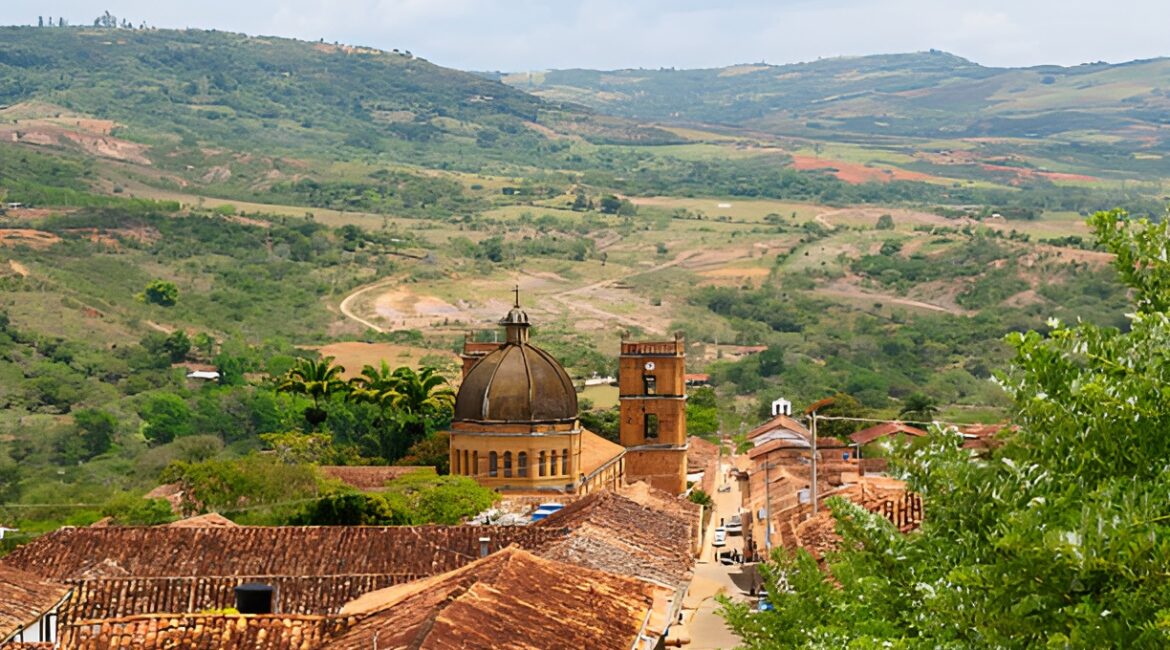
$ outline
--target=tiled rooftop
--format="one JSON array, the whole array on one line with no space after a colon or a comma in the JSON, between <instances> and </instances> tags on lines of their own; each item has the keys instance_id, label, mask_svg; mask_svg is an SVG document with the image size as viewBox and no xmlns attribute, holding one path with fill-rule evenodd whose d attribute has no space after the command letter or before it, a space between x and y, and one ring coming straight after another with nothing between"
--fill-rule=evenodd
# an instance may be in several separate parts
<instances>
[{"instance_id":1,"label":"tiled rooftop","mask_svg":"<svg viewBox=\"0 0 1170 650\"><path fill-rule=\"evenodd\" d=\"M569 650L600 648L632 648L642 633L657 634L645 627L655 603L671 590L639 580L542 559L517 548L510 548L453 572L363 597L345 612L362 618L327 648L339 650L393 649L444 650L450 649Z\"/></svg>"},{"instance_id":2,"label":"tiled rooftop","mask_svg":"<svg viewBox=\"0 0 1170 650\"><path fill-rule=\"evenodd\" d=\"M850 435L850 440L854 443L860 445L864 445L883 437L898 434L903 434L915 437L923 437L927 435L927 431L899 422L887 422L863 429Z\"/></svg>"},{"instance_id":3,"label":"tiled rooftop","mask_svg":"<svg viewBox=\"0 0 1170 650\"><path fill-rule=\"evenodd\" d=\"M538 529L567 530L569 534L536 552L543 557L568 562L596 569L653 580L677 587L689 582L694 561L691 542L695 527L691 521L639 503L611 492L600 492L585 497L535 525Z\"/></svg>"},{"instance_id":4,"label":"tiled rooftop","mask_svg":"<svg viewBox=\"0 0 1170 650\"><path fill-rule=\"evenodd\" d=\"M258 616L224 615L177 615L165 614L78 622L63 627L61 633L61 647L70 650L189 650L203 649L228 650L312 650L323 647L326 641L344 629L346 621L320 617L270 615Z\"/></svg>"},{"instance_id":5,"label":"tiled rooftop","mask_svg":"<svg viewBox=\"0 0 1170 650\"><path fill-rule=\"evenodd\" d=\"M479 537L489 537L491 551L516 543L527 548L541 547L561 535L555 530L530 527L507 528L474 526L356 527L238 527L206 528L134 527L64 528L27 543L0 560L1 564L57 579L75 578L101 564L100 576L122 575L133 577L293 576L368 575L431 575L459 567L479 557Z\"/></svg>"},{"instance_id":6,"label":"tiled rooftop","mask_svg":"<svg viewBox=\"0 0 1170 650\"><path fill-rule=\"evenodd\" d=\"M276 612L287 614L333 615L346 602L365 592L455 569L479 558L481 537L490 538L489 551L495 551L514 543L529 548L540 548L563 535L563 531L525 527L352 527L100 528L62 529L33 541L0 560L0 565L21 568L78 586L61 610L62 621L167 613L185 614L234 606L234 587L244 582L261 582L274 585Z\"/></svg>"},{"instance_id":7,"label":"tiled rooftop","mask_svg":"<svg viewBox=\"0 0 1170 650\"><path fill-rule=\"evenodd\" d=\"M62 583L42 579L35 575L0 565L0 642L37 620L42 615L63 600L70 588Z\"/></svg>"}]
</instances>

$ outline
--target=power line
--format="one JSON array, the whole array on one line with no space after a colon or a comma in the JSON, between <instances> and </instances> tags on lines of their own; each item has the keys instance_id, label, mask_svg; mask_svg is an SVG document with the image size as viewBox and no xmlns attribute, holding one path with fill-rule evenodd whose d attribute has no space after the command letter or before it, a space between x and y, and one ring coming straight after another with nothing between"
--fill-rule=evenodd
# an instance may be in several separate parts
<instances>
[{"instance_id":1,"label":"power line","mask_svg":"<svg viewBox=\"0 0 1170 650\"><path fill-rule=\"evenodd\" d=\"M819 420L840 421L847 421L886 424L898 423L903 424L914 424L928 426L935 424L958 427L973 426L989 426L985 423L975 422L970 422L964 423L939 420L933 420L929 422L912 420L898 420L837 416L827 416L818 414L815 419Z\"/></svg>"}]
</instances>

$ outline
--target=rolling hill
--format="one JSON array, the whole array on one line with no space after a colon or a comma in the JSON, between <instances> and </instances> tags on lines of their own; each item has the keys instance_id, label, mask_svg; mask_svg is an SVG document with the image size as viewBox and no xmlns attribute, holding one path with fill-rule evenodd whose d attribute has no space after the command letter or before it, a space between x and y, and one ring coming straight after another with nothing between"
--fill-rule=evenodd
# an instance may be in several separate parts
<instances>
[{"instance_id":1,"label":"rolling hill","mask_svg":"<svg viewBox=\"0 0 1170 650\"><path fill-rule=\"evenodd\" d=\"M582 107L551 103L478 76L437 66L408 53L213 31L0 27L0 103L6 123L24 128L10 129L10 139L61 140L106 157L181 169L191 161L180 159L197 147L220 147L260 154L339 159L364 154L384 155L392 161L413 161L422 149L433 162L471 164L457 150L468 145L484 150L477 160L520 158L550 139L568 133L603 142L678 141L676 136L622 119L597 115ZM62 135L59 130L70 126L87 135ZM105 139L103 146L91 145L90 135Z\"/></svg>"},{"instance_id":2,"label":"rolling hill","mask_svg":"<svg viewBox=\"0 0 1170 650\"><path fill-rule=\"evenodd\" d=\"M788 135L808 135L820 138L869 137L1040 137L1097 133L1153 150L1170 147L1170 58L1116 64L1095 63L1072 67L1046 66L1019 69L989 68L941 51L917 53L838 58L788 65L755 64L700 70L558 70L502 76L504 82L551 100L579 102L605 112L643 120L722 125Z\"/></svg>"}]
</instances>

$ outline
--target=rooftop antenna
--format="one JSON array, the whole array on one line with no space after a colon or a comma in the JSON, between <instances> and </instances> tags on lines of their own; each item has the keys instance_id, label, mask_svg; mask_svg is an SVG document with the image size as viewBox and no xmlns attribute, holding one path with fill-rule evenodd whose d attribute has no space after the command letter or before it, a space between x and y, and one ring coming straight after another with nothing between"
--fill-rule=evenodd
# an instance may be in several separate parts
<instances>
[{"instance_id":1,"label":"rooftop antenna","mask_svg":"<svg viewBox=\"0 0 1170 650\"><path fill-rule=\"evenodd\" d=\"M519 300L519 288L518 284L514 286L513 293L515 294L514 305L515 309L520 307Z\"/></svg>"}]
</instances>

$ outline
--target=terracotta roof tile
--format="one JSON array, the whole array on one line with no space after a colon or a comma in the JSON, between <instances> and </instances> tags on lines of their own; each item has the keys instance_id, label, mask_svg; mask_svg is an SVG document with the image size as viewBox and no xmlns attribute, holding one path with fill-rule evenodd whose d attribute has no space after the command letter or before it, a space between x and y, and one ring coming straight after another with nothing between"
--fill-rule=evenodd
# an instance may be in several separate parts
<instances>
[{"instance_id":1,"label":"terracotta roof tile","mask_svg":"<svg viewBox=\"0 0 1170 650\"><path fill-rule=\"evenodd\" d=\"M528 548L537 548L561 536L555 530L530 527L445 526L389 527L236 527L224 528L125 527L60 529L17 548L0 563L51 578L77 578L92 568L106 566L99 574L141 577L222 576L317 576L362 574L427 576L456 568L479 557L479 537L490 537L492 551L516 543Z\"/></svg>"},{"instance_id":2,"label":"terracotta roof tile","mask_svg":"<svg viewBox=\"0 0 1170 650\"><path fill-rule=\"evenodd\" d=\"M684 585L690 581L694 560L691 552L694 527L692 522L607 491L601 491L579 500L533 526L537 528L568 530L564 538L551 543L538 552L542 557L569 562L597 569L658 581L676 587Z\"/></svg>"},{"instance_id":3,"label":"terracotta roof tile","mask_svg":"<svg viewBox=\"0 0 1170 650\"><path fill-rule=\"evenodd\" d=\"M687 439L688 446L687 455L688 473L705 471L711 461L717 459L720 454L720 446L702 438L695 436L689 436Z\"/></svg>"},{"instance_id":4,"label":"terracotta roof tile","mask_svg":"<svg viewBox=\"0 0 1170 650\"><path fill-rule=\"evenodd\" d=\"M63 584L42 579L33 574L0 565L0 642L34 622L44 613L54 608L69 593L69 587Z\"/></svg>"},{"instance_id":5,"label":"terracotta roof tile","mask_svg":"<svg viewBox=\"0 0 1170 650\"><path fill-rule=\"evenodd\" d=\"M186 614L234 606L234 587L245 582L262 582L275 586L275 604L279 613L324 615L336 613L344 603L365 592L458 568L479 558L479 537L490 537L489 550L494 551L514 543L538 549L563 535L563 531L525 527L430 526L426 527L319 527L146 528L62 529L32 541L1 560L0 564L23 568L77 585L77 589L61 609L61 621L167 613Z\"/></svg>"},{"instance_id":6,"label":"terracotta roof tile","mask_svg":"<svg viewBox=\"0 0 1170 650\"><path fill-rule=\"evenodd\" d=\"M315 650L346 627L346 621L313 616L259 615L185 615L164 614L77 622L61 628L61 646L70 650L166 650L214 648L218 650Z\"/></svg>"},{"instance_id":7,"label":"terracotta roof tile","mask_svg":"<svg viewBox=\"0 0 1170 650\"><path fill-rule=\"evenodd\" d=\"M583 430L581 437L581 472L588 476L592 473L624 453L625 448L587 430Z\"/></svg>"},{"instance_id":8,"label":"terracotta roof tile","mask_svg":"<svg viewBox=\"0 0 1170 650\"><path fill-rule=\"evenodd\" d=\"M0 642L34 622L49 610L54 608L69 592L69 587L61 583L42 579L35 575L0 565Z\"/></svg>"},{"instance_id":9,"label":"terracotta roof tile","mask_svg":"<svg viewBox=\"0 0 1170 650\"><path fill-rule=\"evenodd\" d=\"M807 428L799 422L789 416L781 414L774 417L770 420L748 432L746 437L750 440L770 431L778 429L783 429L794 432L806 439L808 439L811 435Z\"/></svg>"},{"instance_id":10,"label":"terracotta roof tile","mask_svg":"<svg viewBox=\"0 0 1170 650\"><path fill-rule=\"evenodd\" d=\"M336 479L352 487L365 491L374 491L383 489L387 482L415 472L435 473L435 468L431 466L320 466L319 469L325 476Z\"/></svg>"},{"instance_id":11,"label":"terracotta roof tile","mask_svg":"<svg viewBox=\"0 0 1170 650\"><path fill-rule=\"evenodd\" d=\"M235 586L247 583L263 583L274 587L273 602L275 612L281 614L306 615L332 615L338 613L343 605L365 593L408 582L426 576L421 575L352 574L324 576L255 576L249 575L206 577L132 577L71 580L76 588L59 612L62 624L91 619L115 618L164 613L194 613L235 607Z\"/></svg>"},{"instance_id":12,"label":"terracotta roof tile","mask_svg":"<svg viewBox=\"0 0 1170 650\"><path fill-rule=\"evenodd\" d=\"M850 435L851 441L856 444L863 445L867 444L879 438L900 433L916 437L923 437L927 435L927 431L899 422L887 422L863 429Z\"/></svg>"},{"instance_id":13,"label":"terracotta roof tile","mask_svg":"<svg viewBox=\"0 0 1170 650\"><path fill-rule=\"evenodd\" d=\"M639 580L544 559L512 547L456 571L387 592L367 596L361 620L327 647L339 650L364 650L375 646L387 650L405 648L424 650L469 649L544 650L577 650L583 648L631 648L642 633L655 634L645 626L656 601L671 590Z\"/></svg>"},{"instance_id":14,"label":"terracotta roof tile","mask_svg":"<svg viewBox=\"0 0 1170 650\"><path fill-rule=\"evenodd\" d=\"M173 522L166 525L173 528L190 528L213 527L234 527L238 526L235 522L217 513L208 513L201 515L195 516Z\"/></svg>"}]
</instances>

